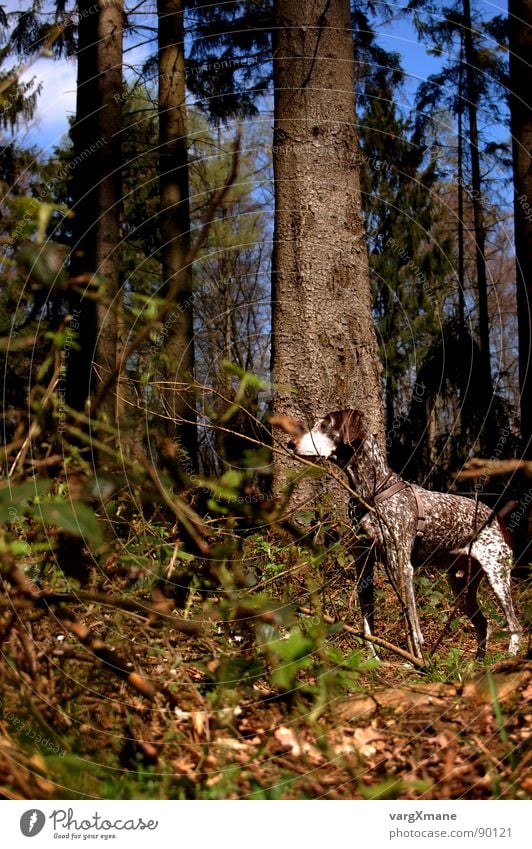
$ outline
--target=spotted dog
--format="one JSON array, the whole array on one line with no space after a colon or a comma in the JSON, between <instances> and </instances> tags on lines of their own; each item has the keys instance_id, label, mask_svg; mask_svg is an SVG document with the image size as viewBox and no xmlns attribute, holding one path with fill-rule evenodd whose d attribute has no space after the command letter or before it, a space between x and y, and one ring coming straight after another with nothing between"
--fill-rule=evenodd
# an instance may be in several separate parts
<instances>
[{"instance_id":1,"label":"spotted dog","mask_svg":"<svg viewBox=\"0 0 532 849\"><path fill-rule=\"evenodd\" d=\"M372 634L374 612L373 570L375 561L382 561L405 606L413 651L422 659L423 638L417 612L413 583L414 568L428 561L446 570L458 603L473 624L477 639L477 658L484 658L488 637L488 623L478 604L477 591L481 579L485 575L504 613L510 635L509 652L516 655L520 646L522 632L514 610L511 594L511 571L512 555L502 521L484 504L468 497L430 491L406 482L389 468L385 454L380 448L376 439L364 426L363 414L355 409L331 412L318 421L312 429L294 436L288 446L299 456L327 458L340 466L347 475L353 494L349 506L350 519L359 536L368 540L361 557L357 558L357 585L365 632Z\"/></svg>"}]
</instances>

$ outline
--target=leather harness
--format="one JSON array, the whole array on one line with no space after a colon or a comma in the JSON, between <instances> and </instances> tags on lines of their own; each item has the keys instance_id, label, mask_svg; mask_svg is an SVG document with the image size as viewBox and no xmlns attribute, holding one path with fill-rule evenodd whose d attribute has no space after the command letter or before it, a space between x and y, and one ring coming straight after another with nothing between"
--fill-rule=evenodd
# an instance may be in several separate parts
<instances>
[{"instance_id":1,"label":"leather harness","mask_svg":"<svg viewBox=\"0 0 532 849\"><path fill-rule=\"evenodd\" d=\"M424 536L426 518L422 496L417 489L411 484L401 479L397 481L389 486L385 486L394 474L394 472L390 470L385 477L376 488L375 492L369 502L373 506L378 504L390 498L394 495L406 489L410 489L416 501L417 519L416 538L420 538ZM493 510L491 516L476 530L472 542L483 528L487 526L496 518L506 543L512 547L512 539L503 517L518 504L513 499L498 511Z\"/></svg>"},{"instance_id":2,"label":"leather harness","mask_svg":"<svg viewBox=\"0 0 532 849\"><path fill-rule=\"evenodd\" d=\"M401 479L397 481L389 486L385 486L394 474L394 472L390 470L378 486L370 502L372 505L376 505L388 499L397 493L406 489L410 489L416 501L417 517L416 538L422 538L424 533L426 518L423 501L421 495L413 485Z\"/></svg>"}]
</instances>

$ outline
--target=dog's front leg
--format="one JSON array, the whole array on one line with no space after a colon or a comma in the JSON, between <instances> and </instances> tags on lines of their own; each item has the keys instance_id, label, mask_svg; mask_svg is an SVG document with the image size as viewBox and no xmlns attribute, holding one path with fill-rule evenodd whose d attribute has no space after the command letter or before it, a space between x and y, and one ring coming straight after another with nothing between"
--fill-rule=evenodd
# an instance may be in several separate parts
<instances>
[{"instance_id":1,"label":"dog's front leg","mask_svg":"<svg viewBox=\"0 0 532 849\"><path fill-rule=\"evenodd\" d=\"M417 657L423 660L422 648L424 641L418 617L413 584L413 568L410 558L410 552L398 545L396 540L388 540L386 565L389 578L398 596L402 608L407 630L408 646L409 651Z\"/></svg>"},{"instance_id":2,"label":"dog's front leg","mask_svg":"<svg viewBox=\"0 0 532 849\"><path fill-rule=\"evenodd\" d=\"M413 654L418 658L423 659L423 654L422 649L424 641L418 616L414 590L414 585L413 580L414 570L410 558L405 556L399 566L402 571L402 591L406 609L409 629L412 642Z\"/></svg>"},{"instance_id":3,"label":"dog's front leg","mask_svg":"<svg viewBox=\"0 0 532 849\"><path fill-rule=\"evenodd\" d=\"M357 585L357 592L363 623L363 628L364 634L372 636L374 627L374 576L375 554L375 543L369 543L365 545L362 544L356 547L355 554L355 558Z\"/></svg>"}]
</instances>

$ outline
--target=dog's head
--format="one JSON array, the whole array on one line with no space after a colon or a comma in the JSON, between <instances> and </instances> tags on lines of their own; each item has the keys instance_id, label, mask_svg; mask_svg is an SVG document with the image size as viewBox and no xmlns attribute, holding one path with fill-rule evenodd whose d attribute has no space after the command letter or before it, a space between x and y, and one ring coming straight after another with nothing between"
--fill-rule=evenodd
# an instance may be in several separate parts
<instances>
[{"instance_id":1,"label":"dog's head","mask_svg":"<svg viewBox=\"0 0 532 849\"><path fill-rule=\"evenodd\" d=\"M320 457L344 462L346 451L357 449L367 434L363 426L363 414L357 410L342 410L329 413L318 421L310 431L306 431L292 439L288 447L301 457Z\"/></svg>"}]
</instances>

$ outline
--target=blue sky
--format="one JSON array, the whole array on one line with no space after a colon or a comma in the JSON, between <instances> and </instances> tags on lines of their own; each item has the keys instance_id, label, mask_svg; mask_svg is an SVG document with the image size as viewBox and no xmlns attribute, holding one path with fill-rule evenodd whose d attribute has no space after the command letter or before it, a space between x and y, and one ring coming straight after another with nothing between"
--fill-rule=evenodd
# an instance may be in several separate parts
<instances>
[{"instance_id":1,"label":"blue sky","mask_svg":"<svg viewBox=\"0 0 532 849\"><path fill-rule=\"evenodd\" d=\"M17 137L19 144L36 146L43 152L50 151L58 143L68 127L68 118L75 110L76 60L58 60L39 58L24 72L23 79L34 77L43 84L43 92L39 101L36 117L31 127L22 127ZM419 82L439 69L440 61L427 54L426 48L418 43L416 34L410 21L404 18L395 19L379 28L379 41L384 48L400 53L407 76L404 107L408 110L412 108L412 96ZM477 9L486 17L506 12L506 3L501 0L490 2L486 0L473 0L473 9ZM22 0L9 0L3 4L7 12L27 8L27 3ZM147 56L147 48L141 48L128 55L128 61L141 63ZM405 4L385 3L385 7L391 15Z\"/></svg>"}]
</instances>

